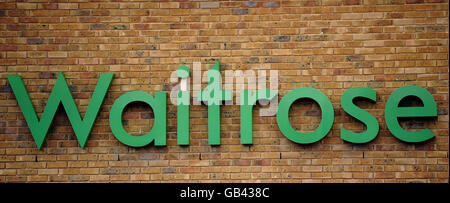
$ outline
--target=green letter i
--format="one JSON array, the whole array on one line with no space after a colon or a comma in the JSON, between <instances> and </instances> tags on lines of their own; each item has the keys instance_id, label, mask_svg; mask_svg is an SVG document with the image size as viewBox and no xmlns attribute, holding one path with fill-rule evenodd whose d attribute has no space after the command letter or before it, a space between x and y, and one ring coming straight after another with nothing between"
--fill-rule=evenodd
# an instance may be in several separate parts
<instances>
[{"instance_id":1,"label":"green letter i","mask_svg":"<svg viewBox=\"0 0 450 203\"><path fill-rule=\"evenodd\" d=\"M177 145L189 145L189 112L190 100L189 83L189 79L190 71L189 67L182 65L184 66L179 66L176 72L179 78L181 78L180 89L177 94Z\"/></svg>"}]
</instances>

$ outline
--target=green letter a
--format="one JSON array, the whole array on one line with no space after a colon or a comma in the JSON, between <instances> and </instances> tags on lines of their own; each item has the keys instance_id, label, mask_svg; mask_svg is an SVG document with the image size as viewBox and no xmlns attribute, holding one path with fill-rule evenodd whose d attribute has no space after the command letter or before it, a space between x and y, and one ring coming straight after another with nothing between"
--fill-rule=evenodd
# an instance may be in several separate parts
<instances>
[{"instance_id":1,"label":"green letter a","mask_svg":"<svg viewBox=\"0 0 450 203\"><path fill-rule=\"evenodd\" d=\"M38 149L41 149L49 128L53 120L60 102L62 103L79 143L82 148L84 148L97 115L114 76L114 74L110 73L101 74L95 90L83 120L81 118L70 90L62 73L60 72L42 115L41 120L39 121L36 113L22 79L19 75L7 75L8 79L11 85L12 89L29 127Z\"/></svg>"}]
</instances>

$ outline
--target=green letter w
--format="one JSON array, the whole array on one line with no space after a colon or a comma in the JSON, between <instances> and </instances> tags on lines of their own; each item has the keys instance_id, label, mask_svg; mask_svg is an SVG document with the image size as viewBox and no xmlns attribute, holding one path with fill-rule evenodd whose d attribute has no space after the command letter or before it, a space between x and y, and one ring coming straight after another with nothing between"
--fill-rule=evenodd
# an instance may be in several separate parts
<instances>
[{"instance_id":1,"label":"green letter w","mask_svg":"<svg viewBox=\"0 0 450 203\"><path fill-rule=\"evenodd\" d=\"M57 110L60 103L62 103L73 129L81 147L84 148L97 115L114 76L114 73L102 73L95 89L93 95L86 112L83 120L81 119L80 114L62 72L60 72L42 115L41 120L39 121L36 113L22 79L19 75L9 75L7 76L12 88L14 94L22 111L38 149L41 149L49 128L55 116Z\"/></svg>"}]
</instances>

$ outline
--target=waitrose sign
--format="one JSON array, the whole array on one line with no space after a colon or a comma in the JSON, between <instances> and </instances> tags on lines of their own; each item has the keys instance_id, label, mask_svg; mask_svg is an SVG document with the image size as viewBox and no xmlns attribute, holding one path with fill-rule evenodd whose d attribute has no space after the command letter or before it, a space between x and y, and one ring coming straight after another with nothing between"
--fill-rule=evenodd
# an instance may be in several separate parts
<instances>
[{"instance_id":1,"label":"waitrose sign","mask_svg":"<svg viewBox=\"0 0 450 203\"><path fill-rule=\"evenodd\" d=\"M102 73L98 81L84 118L81 117L71 92L62 73L60 73L54 86L46 106L40 119L38 118L22 79L19 75L8 75L7 77L33 137L37 147L41 149L59 105L62 104L72 126L81 147L84 148L101 106L114 76L114 73ZM166 122L167 92L155 92L153 96L147 92L139 91L131 91L120 96L114 103L111 109L109 119L112 132L119 141L128 146L137 147L145 146L153 142L157 146L166 146ZM277 122L280 130L289 140L301 144L308 144L316 142L324 138L331 129L334 119L334 110L331 102L325 94L314 88L306 87L295 89L287 93L280 101L276 114ZM417 86L404 86L396 90L390 95L385 108L385 118L386 124L392 135L405 142L421 142L433 138L434 134L428 129L411 132L402 128L397 119L403 117L437 117L436 103L431 94L425 88ZM365 132L356 133L341 127L341 138L346 141L354 143L366 143L372 141L377 135L379 131L379 123L375 117L352 102L356 98L366 98L376 102L376 90L365 87L354 87L345 91L341 98L341 105L344 111L360 121L367 127ZM198 99L208 104L208 139L210 145L220 145L220 107L223 101L231 100L232 92L221 89L220 70L220 65L218 61L208 72L208 87L206 91L199 91ZM313 132L303 133L296 131L289 122L289 109L295 101L303 98L309 98L318 103L322 112L322 117L319 125ZM150 132L142 136L133 136L126 132L122 123L122 115L126 105L137 101L147 103L154 111L154 124ZM252 108L258 100L270 100L276 97L278 92L272 89L260 89L256 91L242 89L240 102L241 144L252 144ZM177 93L177 145L189 145L189 123L190 91L180 90ZM400 100L409 96L415 96L422 101L424 107L399 107ZM178 77L185 79L189 77L190 72L188 66L180 66L177 71Z\"/></svg>"}]
</instances>

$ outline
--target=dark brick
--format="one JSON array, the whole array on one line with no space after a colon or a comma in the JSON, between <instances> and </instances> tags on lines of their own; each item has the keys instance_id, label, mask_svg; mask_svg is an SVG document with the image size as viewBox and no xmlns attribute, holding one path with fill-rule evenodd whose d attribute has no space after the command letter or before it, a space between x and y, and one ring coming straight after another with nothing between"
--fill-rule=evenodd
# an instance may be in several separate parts
<instances>
[{"instance_id":1,"label":"dark brick","mask_svg":"<svg viewBox=\"0 0 450 203\"><path fill-rule=\"evenodd\" d=\"M244 15L248 14L248 9L233 9L232 12L234 15Z\"/></svg>"},{"instance_id":2,"label":"dark brick","mask_svg":"<svg viewBox=\"0 0 450 203\"><path fill-rule=\"evenodd\" d=\"M45 79L56 79L56 74L52 72L40 72L39 75L40 78Z\"/></svg>"},{"instance_id":3,"label":"dark brick","mask_svg":"<svg viewBox=\"0 0 450 203\"><path fill-rule=\"evenodd\" d=\"M137 155L133 154L127 154L125 155L119 155L119 160L136 160L138 159Z\"/></svg>"},{"instance_id":4,"label":"dark brick","mask_svg":"<svg viewBox=\"0 0 450 203\"><path fill-rule=\"evenodd\" d=\"M417 26L416 28L415 26L415 31L420 32L425 31L425 27L423 26Z\"/></svg>"},{"instance_id":5,"label":"dark brick","mask_svg":"<svg viewBox=\"0 0 450 203\"><path fill-rule=\"evenodd\" d=\"M308 35L300 35L296 37L296 41L310 41L311 39L312 38Z\"/></svg>"},{"instance_id":6,"label":"dark brick","mask_svg":"<svg viewBox=\"0 0 450 203\"><path fill-rule=\"evenodd\" d=\"M419 128L423 128L425 125L425 123L409 122L408 125L409 128L413 128L414 129Z\"/></svg>"},{"instance_id":7,"label":"dark brick","mask_svg":"<svg viewBox=\"0 0 450 203\"><path fill-rule=\"evenodd\" d=\"M145 30L149 28L149 24L135 24L134 27L134 29L143 30Z\"/></svg>"},{"instance_id":8,"label":"dark brick","mask_svg":"<svg viewBox=\"0 0 450 203\"><path fill-rule=\"evenodd\" d=\"M90 15L90 11L88 10L77 10L76 12L75 10L75 15L78 16L89 16Z\"/></svg>"},{"instance_id":9,"label":"dark brick","mask_svg":"<svg viewBox=\"0 0 450 203\"><path fill-rule=\"evenodd\" d=\"M327 35L314 35L312 39L314 41L327 41L329 36Z\"/></svg>"},{"instance_id":10,"label":"dark brick","mask_svg":"<svg viewBox=\"0 0 450 203\"><path fill-rule=\"evenodd\" d=\"M440 115L448 115L448 109L444 108L438 108L437 110L437 114Z\"/></svg>"},{"instance_id":11,"label":"dark brick","mask_svg":"<svg viewBox=\"0 0 450 203\"><path fill-rule=\"evenodd\" d=\"M153 63L153 59L145 59L144 62L148 64Z\"/></svg>"},{"instance_id":12,"label":"dark brick","mask_svg":"<svg viewBox=\"0 0 450 203\"><path fill-rule=\"evenodd\" d=\"M116 30L123 30L127 29L127 26L125 25L117 25L113 26L113 29Z\"/></svg>"},{"instance_id":13,"label":"dark brick","mask_svg":"<svg viewBox=\"0 0 450 203\"><path fill-rule=\"evenodd\" d=\"M44 38L28 38L27 40L27 44L43 44L44 42Z\"/></svg>"},{"instance_id":14,"label":"dark brick","mask_svg":"<svg viewBox=\"0 0 450 203\"><path fill-rule=\"evenodd\" d=\"M8 85L4 85L6 86L0 86L0 92L11 92L12 90L10 86Z\"/></svg>"},{"instance_id":15,"label":"dark brick","mask_svg":"<svg viewBox=\"0 0 450 203\"><path fill-rule=\"evenodd\" d=\"M257 6L257 2L250 1L246 1L244 4L245 6L250 7L256 7Z\"/></svg>"},{"instance_id":16,"label":"dark brick","mask_svg":"<svg viewBox=\"0 0 450 203\"><path fill-rule=\"evenodd\" d=\"M119 169L107 168L104 170L104 174L109 174L107 175L115 174L119 174Z\"/></svg>"},{"instance_id":17,"label":"dark brick","mask_svg":"<svg viewBox=\"0 0 450 203\"><path fill-rule=\"evenodd\" d=\"M55 38L54 43L59 44L67 44L69 41L69 39L67 38Z\"/></svg>"},{"instance_id":18,"label":"dark brick","mask_svg":"<svg viewBox=\"0 0 450 203\"><path fill-rule=\"evenodd\" d=\"M175 173L176 171L176 169L172 168L163 168L163 171L161 172L166 173Z\"/></svg>"},{"instance_id":19,"label":"dark brick","mask_svg":"<svg viewBox=\"0 0 450 203\"><path fill-rule=\"evenodd\" d=\"M109 149L109 154L115 154L124 153L128 153L128 149L126 148L117 147L113 147Z\"/></svg>"},{"instance_id":20,"label":"dark brick","mask_svg":"<svg viewBox=\"0 0 450 203\"><path fill-rule=\"evenodd\" d=\"M105 25L103 24L91 24L90 27L91 30L100 30L105 28Z\"/></svg>"},{"instance_id":21,"label":"dark brick","mask_svg":"<svg viewBox=\"0 0 450 203\"><path fill-rule=\"evenodd\" d=\"M42 8L45 9L58 9L58 4L56 3L49 3L47 4L42 4Z\"/></svg>"},{"instance_id":22,"label":"dark brick","mask_svg":"<svg viewBox=\"0 0 450 203\"><path fill-rule=\"evenodd\" d=\"M193 44L185 44L183 47L183 49L192 50L193 49L197 49L197 45Z\"/></svg>"},{"instance_id":23,"label":"dark brick","mask_svg":"<svg viewBox=\"0 0 450 203\"><path fill-rule=\"evenodd\" d=\"M99 18L90 16L82 16L84 17L79 17L80 22L83 23L94 23L99 22Z\"/></svg>"},{"instance_id":24,"label":"dark brick","mask_svg":"<svg viewBox=\"0 0 450 203\"><path fill-rule=\"evenodd\" d=\"M364 60L364 56L360 55L352 55L350 56L346 56L346 61L350 62L353 61L360 61Z\"/></svg>"},{"instance_id":25,"label":"dark brick","mask_svg":"<svg viewBox=\"0 0 450 203\"><path fill-rule=\"evenodd\" d=\"M268 63L279 63L280 62L278 58L271 57L267 57L266 59L265 57L265 62Z\"/></svg>"},{"instance_id":26,"label":"dark brick","mask_svg":"<svg viewBox=\"0 0 450 203\"><path fill-rule=\"evenodd\" d=\"M190 2L189 3L187 2L183 2L181 3L180 4L180 8L187 9L194 8L194 3Z\"/></svg>"},{"instance_id":27,"label":"dark brick","mask_svg":"<svg viewBox=\"0 0 450 203\"><path fill-rule=\"evenodd\" d=\"M159 155L156 153L142 153L144 154L139 154L139 159L142 160L155 160L159 158Z\"/></svg>"},{"instance_id":28,"label":"dark brick","mask_svg":"<svg viewBox=\"0 0 450 203\"><path fill-rule=\"evenodd\" d=\"M263 6L266 8L278 8L279 7L279 3L277 2L267 2L266 4L265 2Z\"/></svg>"},{"instance_id":29,"label":"dark brick","mask_svg":"<svg viewBox=\"0 0 450 203\"><path fill-rule=\"evenodd\" d=\"M273 41L276 42L286 42L290 41L290 36L277 36L275 37L274 37Z\"/></svg>"},{"instance_id":30,"label":"dark brick","mask_svg":"<svg viewBox=\"0 0 450 203\"><path fill-rule=\"evenodd\" d=\"M345 3L343 4L348 5L359 5L360 4L360 0L345 0Z\"/></svg>"},{"instance_id":31,"label":"dark brick","mask_svg":"<svg viewBox=\"0 0 450 203\"><path fill-rule=\"evenodd\" d=\"M26 12L24 11L26 10L9 10L8 12L8 16L11 17L23 17L27 16Z\"/></svg>"},{"instance_id":32,"label":"dark brick","mask_svg":"<svg viewBox=\"0 0 450 203\"><path fill-rule=\"evenodd\" d=\"M141 116L142 119L153 119L154 117L154 113L152 112L150 113L142 113Z\"/></svg>"},{"instance_id":33,"label":"dark brick","mask_svg":"<svg viewBox=\"0 0 450 203\"><path fill-rule=\"evenodd\" d=\"M372 88L379 88L383 87L383 83L381 82L369 82L367 86L367 87Z\"/></svg>"},{"instance_id":34,"label":"dark brick","mask_svg":"<svg viewBox=\"0 0 450 203\"><path fill-rule=\"evenodd\" d=\"M406 3L409 4L417 4L424 3L424 0L406 0Z\"/></svg>"},{"instance_id":35,"label":"dark brick","mask_svg":"<svg viewBox=\"0 0 450 203\"><path fill-rule=\"evenodd\" d=\"M316 6L319 4L315 1L306 1L304 4L304 6L309 6L307 7Z\"/></svg>"},{"instance_id":36,"label":"dark brick","mask_svg":"<svg viewBox=\"0 0 450 203\"><path fill-rule=\"evenodd\" d=\"M136 56L142 57L144 53L144 51L143 50L139 50L137 51L136 52Z\"/></svg>"},{"instance_id":37,"label":"dark brick","mask_svg":"<svg viewBox=\"0 0 450 203\"><path fill-rule=\"evenodd\" d=\"M20 19L19 17L19 22L22 23L38 23L38 18L30 17L21 17Z\"/></svg>"},{"instance_id":38,"label":"dark brick","mask_svg":"<svg viewBox=\"0 0 450 203\"><path fill-rule=\"evenodd\" d=\"M246 63L258 63L259 62L259 58L257 57L251 57L250 59L246 60Z\"/></svg>"},{"instance_id":39,"label":"dark brick","mask_svg":"<svg viewBox=\"0 0 450 203\"><path fill-rule=\"evenodd\" d=\"M17 45L1 45L0 47L0 51L17 51Z\"/></svg>"},{"instance_id":40,"label":"dark brick","mask_svg":"<svg viewBox=\"0 0 450 203\"><path fill-rule=\"evenodd\" d=\"M306 110L305 116L320 116L321 114L321 110L308 110L307 112Z\"/></svg>"},{"instance_id":41,"label":"dark brick","mask_svg":"<svg viewBox=\"0 0 450 203\"><path fill-rule=\"evenodd\" d=\"M90 177L85 175L70 175L69 178L70 181L75 182L82 182L89 181Z\"/></svg>"},{"instance_id":42,"label":"dark brick","mask_svg":"<svg viewBox=\"0 0 450 203\"><path fill-rule=\"evenodd\" d=\"M48 149L48 153L51 154L65 154L67 153L67 149L63 148L55 148L51 149Z\"/></svg>"},{"instance_id":43,"label":"dark brick","mask_svg":"<svg viewBox=\"0 0 450 203\"><path fill-rule=\"evenodd\" d=\"M430 31L437 32L437 31L442 32L446 29L445 28L444 26L429 26L426 28Z\"/></svg>"}]
</instances>

